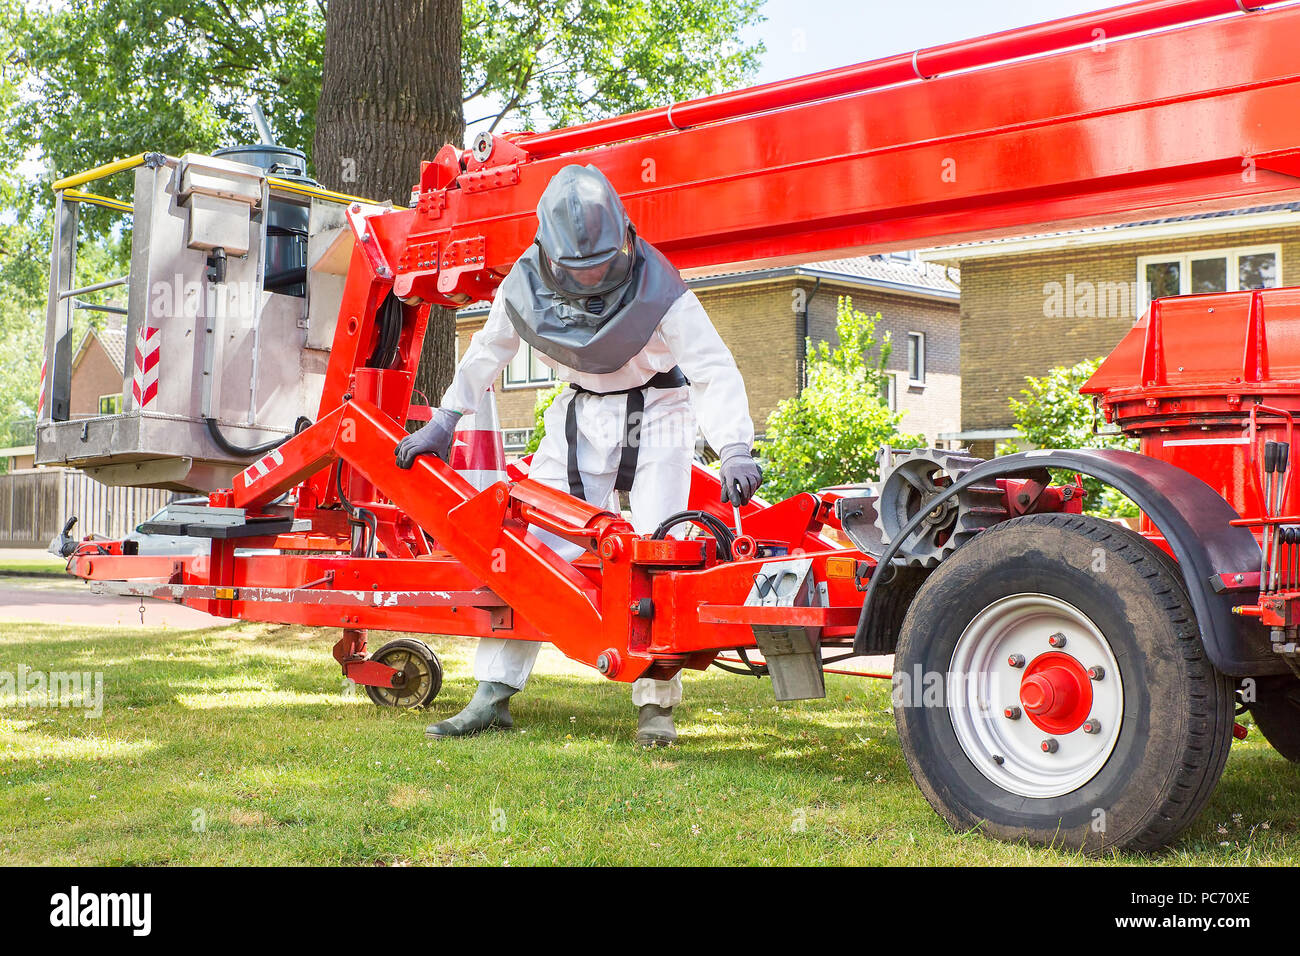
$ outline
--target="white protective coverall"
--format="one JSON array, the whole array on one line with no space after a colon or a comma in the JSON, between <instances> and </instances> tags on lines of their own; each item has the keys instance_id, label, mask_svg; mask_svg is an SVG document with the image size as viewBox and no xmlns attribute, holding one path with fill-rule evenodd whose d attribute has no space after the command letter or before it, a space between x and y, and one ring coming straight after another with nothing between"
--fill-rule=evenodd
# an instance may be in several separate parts
<instances>
[{"instance_id":1,"label":"white protective coverall","mask_svg":"<svg viewBox=\"0 0 1300 956\"><path fill-rule=\"evenodd\" d=\"M555 370L557 379L597 393L615 392L639 386L656 374L679 366L690 386L646 390L637 465L630 495L632 525L638 534L650 534L666 517L687 509L697 424L712 447L718 450L737 442L751 448L755 436L744 383L734 360L693 291L688 290L673 302L643 349L613 373L582 373L539 354L540 360ZM577 402L578 463L588 503L618 511L617 501L611 501L622 449L627 396L622 394L584 394L567 387L555 400L544 416L545 435L531 462L530 478L568 492L568 451L565 424L570 403ZM440 404L443 408L470 414L520 348L521 340L498 297L483 328L475 333ZM475 658L475 679L524 688L541 645L532 641L481 638ZM680 674L666 681L643 678L633 683L633 704L673 707L682 699ZM568 561L581 554L581 547L533 526L530 531Z\"/></svg>"}]
</instances>

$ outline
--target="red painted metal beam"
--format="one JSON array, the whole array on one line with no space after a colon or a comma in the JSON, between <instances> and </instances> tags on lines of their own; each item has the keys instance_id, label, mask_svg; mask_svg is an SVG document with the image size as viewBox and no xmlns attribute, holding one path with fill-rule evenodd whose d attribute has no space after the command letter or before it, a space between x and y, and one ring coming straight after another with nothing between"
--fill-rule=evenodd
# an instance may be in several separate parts
<instances>
[{"instance_id":1,"label":"red painted metal beam","mask_svg":"<svg viewBox=\"0 0 1300 956\"><path fill-rule=\"evenodd\" d=\"M356 400L342 408L334 451L462 562L468 571L497 594L543 636L572 658L594 665L603 648L598 639L603 632L599 589L588 577L528 533L525 525L509 516L510 490L505 481L478 492L444 462L430 456L418 457L410 470L399 469L392 452L406 432L376 407ZM634 680L652 661L632 661L620 679Z\"/></svg>"},{"instance_id":2,"label":"red painted metal beam","mask_svg":"<svg viewBox=\"0 0 1300 956\"><path fill-rule=\"evenodd\" d=\"M235 476L231 492L231 506L252 509L266 504L333 462L337 457L336 446L340 441L339 429L345 408L339 407L323 416L315 423L289 439Z\"/></svg>"},{"instance_id":3,"label":"red painted metal beam","mask_svg":"<svg viewBox=\"0 0 1300 956\"><path fill-rule=\"evenodd\" d=\"M1244 7L1263 9L1270 4L1259 2L1243 4L1235 0L1144 0L1138 2L875 60L562 129L513 137L513 142L535 158L540 158L793 106L990 65L1023 57L1039 55L1079 45L1099 45L1140 33L1171 28L1208 18L1245 12Z\"/></svg>"},{"instance_id":4,"label":"red painted metal beam","mask_svg":"<svg viewBox=\"0 0 1300 956\"><path fill-rule=\"evenodd\" d=\"M861 606L834 607L783 607L710 605L706 604L699 607L699 620L703 623L723 623L753 625L824 627L856 625L861 611Z\"/></svg>"}]
</instances>

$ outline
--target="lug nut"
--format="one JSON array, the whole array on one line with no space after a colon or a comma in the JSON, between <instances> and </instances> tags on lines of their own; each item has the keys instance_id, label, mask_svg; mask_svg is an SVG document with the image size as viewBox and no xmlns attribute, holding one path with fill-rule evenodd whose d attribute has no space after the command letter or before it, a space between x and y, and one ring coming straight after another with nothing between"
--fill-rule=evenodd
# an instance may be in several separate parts
<instances>
[{"instance_id":1,"label":"lug nut","mask_svg":"<svg viewBox=\"0 0 1300 956\"><path fill-rule=\"evenodd\" d=\"M1081 725L1081 729L1088 734L1095 734L1099 733L1101 729L1101 725L1099 721L1093 718L1090 718Z\"/></svg>"},{"instance_id":2,"label":"lug nut","mask_svg":"<svg viewBox=\"0 0 1300 956\"><path fill-rule=\"evenodd\" d=\"M1016 720L1020 718L1021 714L1021 709L1017 706L1010 706L1004 709L1004 715L1007 719Z\"/></svg>"},{"instance_id":3,"label":"lug nut","mask_svg":"<svg viewBox=\"0 0 1300 956\"><path fill-rule=\"evenodd\" d=\"M1000 766L1004 764L1005 760L1004 756L998 755L993 755L992 760L993 758L994 763Z\"/></svg>"},{"instance_id":4,"label":"lug nut","mask_svg":"<svg viewBox=\"0 0 1300 956\"><path fill-rule=\"evenodd\" d=\"M1008 659L1008 664L1014 668L1020 668L1025 666L1025 657L1020 654L1012 654Z\"/></svg>"},{"instance_id":5,"label":"lug nut","mask_svg":"<svg viewBox=\"0 0 1300 956\"><path fill-rule=\"evenodd\" d=\"M1055 738L1046 738L1041 742L1040 747L1043 752L1048 753L1053 753L1057 752L1059 744Z\"/></svg>"},{"instance_id":6,"label":"lug nut","mask_svg":"<svg viewBox=\"0 0 1300 956\"><path fill-rule=\"evenodd\" d=\"M1048 638L1048 642L1051 647L1059 649L1065 647L1066 643L1066 638L1064 634L1058 632L1053 634Z\"/></svg>"},{"instance_id":7,"label":"lug nut","mask_svg":"<svg viewBox=\"0 0 1300 956\"><path fill-rule=\"evenodd\" d=\"M1087 674L1090 679L1094 681L1100 681L1104 678L1105 674L1104 668L1100 666L1093 666L1088 669Z\"/></svg>"}]
</instances>

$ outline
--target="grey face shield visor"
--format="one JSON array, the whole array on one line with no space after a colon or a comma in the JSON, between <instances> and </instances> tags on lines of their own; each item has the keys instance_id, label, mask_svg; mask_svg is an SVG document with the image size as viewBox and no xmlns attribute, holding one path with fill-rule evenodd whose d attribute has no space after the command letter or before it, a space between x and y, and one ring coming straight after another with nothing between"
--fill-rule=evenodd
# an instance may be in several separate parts
<instances>
[{"instance_id":1,"label":"grey face shield visor","mask_svg":"<svg viewBox=\"0 0 1300 956\"><path fill-rule=\"evenodd\" d=\"M545 282L555 292L566 297L578 299L605 295L623 286L629 279L635 259L633 236L629 229L622 246L611 253L565 264L555 263L538 242L540 271Z\"/></svg>"}]
</instances>

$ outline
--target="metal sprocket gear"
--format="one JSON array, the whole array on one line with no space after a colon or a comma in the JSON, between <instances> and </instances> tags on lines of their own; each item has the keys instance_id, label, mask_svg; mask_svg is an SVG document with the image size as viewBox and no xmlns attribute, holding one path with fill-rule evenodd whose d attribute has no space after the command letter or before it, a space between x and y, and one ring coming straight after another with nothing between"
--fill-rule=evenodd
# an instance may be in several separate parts
<instances>
[{"instance_id":1,"label":"metal sprocket gear","mask_svg":"<svg viewBox=\"0 0 1300 956\"><path fill-rule=\"evenodd\" d=\"M983 460L964 453L935 449L896 451L883 450L875 523L886 546L892 543L900 530L946 488L960 479ZM986 483L976 483L938 505L901 547L896 559L909 566L934 567L971 537L993 524L1008 519L1003 491L993 480Z\"/></svg>"}]
</instances>

